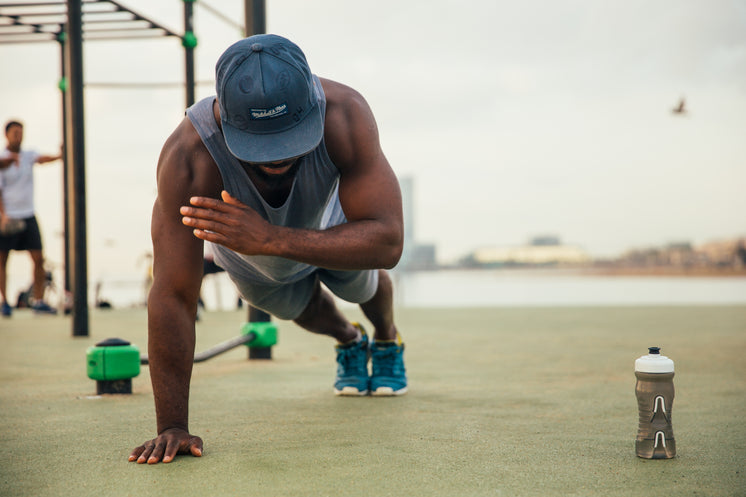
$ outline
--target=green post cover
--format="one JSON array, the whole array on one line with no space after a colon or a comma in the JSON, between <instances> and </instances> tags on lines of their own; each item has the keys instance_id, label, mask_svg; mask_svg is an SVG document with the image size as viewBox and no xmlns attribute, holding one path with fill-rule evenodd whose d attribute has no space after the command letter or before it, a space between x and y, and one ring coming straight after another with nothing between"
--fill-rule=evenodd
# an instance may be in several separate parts
<instances>
[{"instance_id":1,"label":"green post cover","mask_svg":"<svg viewBox=\"0 0 746 497\"><path fill-rule=\"evenodd\" d=\"M109 339L87 349L87 374L90 379L106 381L128 379L138 376L140 372L140 353L138 347L120 339Z\"/></svg>"},{"instance_id":2,"label":"green post cover","mask_svg":"<svg viewBox=\"0 0 746 497\"><path fill-rule=\"evenodd\" d=\"M272 322L246 322L241 329L241 334L246 335L253 332L257 337L246 345L253 348L267 348L277 344L277 326Z\"/></svg>"}]
</instances>

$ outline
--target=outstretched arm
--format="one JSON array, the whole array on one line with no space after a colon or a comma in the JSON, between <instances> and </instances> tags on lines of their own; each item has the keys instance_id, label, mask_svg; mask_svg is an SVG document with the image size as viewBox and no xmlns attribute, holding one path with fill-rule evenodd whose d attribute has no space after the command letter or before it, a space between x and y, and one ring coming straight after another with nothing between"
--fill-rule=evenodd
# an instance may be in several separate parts
<instances>
[{"instance_id":1,"label":"outstretched arm","mask_svg":"<svg viewBox=\"0 0 746 497\"><path fill-rule=\"evenodd\" d=\"M211 194L204 176L195 165L193 156L183 136L192 126L185 121L165 145L158 165L158 193L153 210L151 229L154 249L153 282L148 301L148 351L150 371L155 403L158 436L133 450L128 460L143 463L170 462L177 453L190 453L198 457L202 452L202 440L190 434L188 424L190 382L194 354L196 309L202 275L202 241L196 238L181 222L179 207L193 194Z\"/></svg>"},{"instance_id":2,"label":"outstretched arm","mask_svg":"<svg viewBox=\"0 0 746 497\"><path fill-rule=\"evenodd\" d=\"M37 161L37 163L42 164L55 161L61 159L61 156L57 155L41 155Z\"/></svg>"},{"instance_id":3,"label":"outstretched arm","mask_svg":"<svg viewBox=\"0 0 746 497\"><path fill-rule=\"evenodd\" d=\"M62 159L63 149L62 145L60 148L60 152L58 154L54 155L47 155L49 154L40 155L37 159L37 163L42 164L55 161Z\"/></svg>"}]
</instances>

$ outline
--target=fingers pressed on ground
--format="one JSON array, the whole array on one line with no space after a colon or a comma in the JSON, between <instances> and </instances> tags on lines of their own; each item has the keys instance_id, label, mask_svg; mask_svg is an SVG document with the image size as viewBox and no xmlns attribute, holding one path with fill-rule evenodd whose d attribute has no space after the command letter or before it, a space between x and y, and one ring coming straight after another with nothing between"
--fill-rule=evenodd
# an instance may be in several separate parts
<instances>
[{"instance_id":1,"label":"fingers pressed on ground","mask_svg":"<svg viewBox=\"0 0 746 497\"><path fill-rule=\"evenodd\" d=\"M139 446L132 451L128 458L128 461L133 462L131 461L136 461L144 450L144 446Z\"/></svg>"},{"instance_id":2,"label":"fingers pressed on ground","mask_svg":"<svg viewBox=\"0 0 746 497\"><path fill-rule=\"evenodd\" d=\"M137 459L137 464L142 464L147 462L153 449L153 447L151 447L145 446L143 451L141 453Z\"/></svg>"},{"instance_id":3,"label":"fingers pressed on ground","mask_svg":"<svg viewBox=\"0 0 746 497\"><path fill-rule=\"evenodd\" d=\"M172 461L178 453L180 445L177 441L169 441L164 453L163 460L164 463L168 463Z\"/></svg>"},{"instance_id":4,"label":"fingers pressed on ground","mask_svg":"<svg viewBox=\"0 0 746 497\"><path fill-rule=\"evenodd\" d=\"M193 456L197 457L201 457L202 453L203 443L201 438L197 437L193 437L190 441L190 451Z\"/></svg>"},{"instance_id":5,"label":"fingers pressed on ground","mask_svg":"<svg viewBox=\"0 0 746 497\"><path fill-rule=\"evenodd\" d=\"M152 452L148 460L148 464L156 464L162 460L165 448L165 443L159 442L155 447Z\"/></svg>"}]
</instances>

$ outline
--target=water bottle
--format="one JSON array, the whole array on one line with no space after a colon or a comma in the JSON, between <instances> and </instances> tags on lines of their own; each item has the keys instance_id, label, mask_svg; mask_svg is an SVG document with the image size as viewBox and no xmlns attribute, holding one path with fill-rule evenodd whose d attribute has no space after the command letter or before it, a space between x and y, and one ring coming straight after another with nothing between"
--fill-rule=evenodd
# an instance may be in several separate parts
<instances>
[{"instance_id":1,"label":"water bottle","mask_svg":"<svg viewBox=\"0 0 746 497\"><path fill-rule=\"evenodd\" d=\"M660 347L649 347L649 354L641 357L635 361L636 391L639 413L639 425L636 440L636 455L641 458L652 459L667 459L675 457L676 449L672 426L671 414L674 397L674 362L666 356L660 355Z\"/></svg>"}]
</instances>

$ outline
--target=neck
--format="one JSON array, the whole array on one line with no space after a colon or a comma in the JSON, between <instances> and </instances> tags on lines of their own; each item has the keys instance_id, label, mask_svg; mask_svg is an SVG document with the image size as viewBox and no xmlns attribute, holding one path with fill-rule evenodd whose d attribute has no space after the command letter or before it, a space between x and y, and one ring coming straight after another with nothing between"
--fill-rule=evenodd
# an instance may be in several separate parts
<instances>
[{"instance_id":1,"label":"neck","mask_svg":"<svg viewBox=\"0 0 746 497\"><path fill-rule=\"evenodd\" d=\"M299 159L292 167L289 171L281 175L268 175L255 166L245 163L242 164L245 172L257 190L267 203L276 208L282 206L285 202L292 188L293 182L301 162Z\"/></svg>"}]
</instances>

